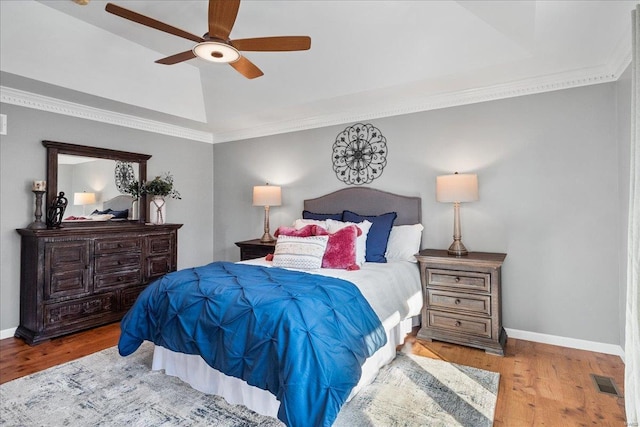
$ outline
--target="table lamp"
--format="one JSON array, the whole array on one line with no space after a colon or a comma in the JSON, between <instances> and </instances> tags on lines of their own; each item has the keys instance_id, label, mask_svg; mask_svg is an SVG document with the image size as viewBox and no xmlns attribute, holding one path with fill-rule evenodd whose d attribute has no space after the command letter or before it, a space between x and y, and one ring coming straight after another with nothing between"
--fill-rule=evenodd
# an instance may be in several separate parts
<instances>
[{"instance_id":1,"label":"table lamp","mask_svg":"<svg viewBox=\"0 0 640 427\"><path fill-rule=\"evenodd\" d=\"M253 206L264 206L265 211L264 222L264 233L260 241L263 242L271 242L276 241L274 237L270 235L269 228L269 212L270 206L281 206L281 187L277 186L272 186L267 184L263 186L253 186Z\"/></svg>"},{"instance_id":2,"label":"table lamp","mask_svg":"<svg viewBox=\"0 0 640 427\"><path fill-rule=\"evenodd\" d=\"M448 249L448 253L459 257L469 254L461 240L460 211L460 203L465 202L469 202L478 200L478 183L476 174L456 174L438 176L436 180L436 201L446 203L454 203L454 229L453 242Z\"/></svg>"},{"instance_id":3,"label":"table lamp","mask_svg":"<svg viewBox=\"0 0 640 427\"><path fill-rule=\"evenodd\" d=\"M95 193L91 193L84 192L80 193L74 193L74 205L82 205L83 207L83 216L85 216L85 209L86 205L93 204L97 203L96 202L96 197Z\"/></svg>"}]
</instances>

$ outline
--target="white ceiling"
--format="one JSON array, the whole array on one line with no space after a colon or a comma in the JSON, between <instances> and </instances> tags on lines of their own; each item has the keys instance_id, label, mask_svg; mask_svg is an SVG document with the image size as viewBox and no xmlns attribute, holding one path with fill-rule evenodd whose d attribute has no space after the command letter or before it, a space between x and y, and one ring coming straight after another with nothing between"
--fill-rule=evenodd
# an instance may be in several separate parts
<instances>
[{"instance_id":1,"label":"white ceiling","mask_svg":"<svg viewBox=\"0 0 640 427\"><path fill-rule=\"evenodd\" d=\"M311 50L299 52L247 52L245 56L263 70L264 76L250 81L229 66L195 59L173 66L154 64L154 60L192 48L190 41L143 26L105 12L106 0L93 0L85 7L68 0L0 0L0 66L4 103L31 93L92 108L97 117L117 113L134 123L137 118L206 134L213 143L366 119L616 80L629 64L631 52L631 11L639 1L517 1L343 1L311 0L283 1L243 0L231 35L232 39L279 35L308 35L312 38ZM207 31L207 1L170 1L112 0L116 4L200 36Z\"/></svg>"}]
</instances>

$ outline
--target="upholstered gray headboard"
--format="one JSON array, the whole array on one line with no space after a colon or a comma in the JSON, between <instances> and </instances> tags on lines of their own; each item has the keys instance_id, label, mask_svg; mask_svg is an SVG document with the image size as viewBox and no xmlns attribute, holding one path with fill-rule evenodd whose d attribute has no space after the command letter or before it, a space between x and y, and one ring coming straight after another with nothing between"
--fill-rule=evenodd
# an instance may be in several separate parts
<instances>
[{"instance_id":1,"label":"upholstered gray headboard","mask_svg":"<svg viewBox=\"0 0 640 427\"><path fill-rule=\"evenodd\" d=\"M109 209L109 208L115 211L121 211L127 209L131 209L132 204L133 200L132 196L126 195L119 195L109 200L103 201L103 210Z\"/></svg>"},{"instance_id":2,"label":"upholstered gray headboard","mask_svg":"<svg viewBox=\"0 0 640 427\"><path fill-rule=\"evenodd\" d=\"M349 210L362 215L378 215L390 212L397 212L398 215L393 225L407 225L421 223L421 197L404 196L365 187L349 187L317 198L304 200L304 209L316 213L340 213L344 210Z\"/></svg>"}]
</instances>

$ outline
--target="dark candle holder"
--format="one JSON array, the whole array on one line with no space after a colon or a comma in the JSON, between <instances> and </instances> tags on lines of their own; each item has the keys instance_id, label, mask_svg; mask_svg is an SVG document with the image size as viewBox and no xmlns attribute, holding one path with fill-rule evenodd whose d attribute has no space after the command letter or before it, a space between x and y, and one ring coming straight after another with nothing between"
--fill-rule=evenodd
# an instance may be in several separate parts
<instances>
[{"instance_id":1,"label":"dark candle holder","mask_svg":"<svg viewBox=\"0 0 640 427\"><path fill-rule=\"evenodd\" d=\"M31 223L28 227L30 229L46 229L47 227L46 223L41 220L42 216L42 202L43 194L47 191L36 190L32 190L36 197L35 214L34 212L35 217L35 221Z\"/></svg>"}]
</instances>

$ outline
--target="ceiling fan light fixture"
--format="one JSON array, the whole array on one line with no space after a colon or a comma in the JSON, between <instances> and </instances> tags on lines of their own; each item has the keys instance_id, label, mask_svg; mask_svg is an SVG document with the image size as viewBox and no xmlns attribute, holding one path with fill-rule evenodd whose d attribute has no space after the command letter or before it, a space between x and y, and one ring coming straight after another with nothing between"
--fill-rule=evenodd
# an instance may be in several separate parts
<instances>
[{"instance_id":1,"label":"ceiling fan light fixture","mask_svg":"<svg viewBox=\"0 0 640 427\"><path fill-rule=\"evenodd\" d=\"M211 62L226 63L231 63L239 60L241 55L238 50L228 44L212 41L204 41L194 46L192 50L194 54L198 57Z\"/></svg>"}]
</instances>

